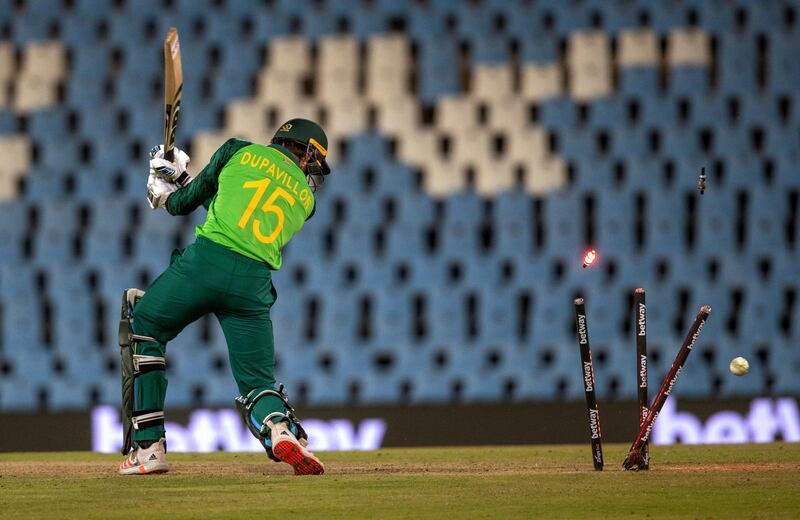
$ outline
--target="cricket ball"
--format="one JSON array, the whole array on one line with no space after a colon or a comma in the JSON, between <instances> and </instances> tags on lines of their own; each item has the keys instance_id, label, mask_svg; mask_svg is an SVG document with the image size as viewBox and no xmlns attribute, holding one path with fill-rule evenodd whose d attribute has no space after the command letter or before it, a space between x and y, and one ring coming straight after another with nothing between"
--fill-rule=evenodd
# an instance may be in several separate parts
<instances>
[{"instance_id":1,"label":"cricket ball","mask_svg":"<svg viewBox=\"0 0 800 520\"><path fill-rule=\"evenodd\" d=\"M742 376L748 373L749 369L749 364L748 360L743 357L737 357L732 359L729 366L731 373L737 376Z\"/></svg>"}]
</instances>

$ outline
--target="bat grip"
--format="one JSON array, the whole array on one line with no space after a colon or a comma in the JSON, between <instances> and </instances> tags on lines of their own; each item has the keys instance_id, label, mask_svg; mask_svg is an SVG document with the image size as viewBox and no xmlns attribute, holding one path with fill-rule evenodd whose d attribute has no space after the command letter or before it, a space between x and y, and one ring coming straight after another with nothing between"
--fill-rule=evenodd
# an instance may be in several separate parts
<instances>
[{"instance_id":1,"label":"bat grip","mask_svg":"<svg viewBox=\"0 0 800 520\"><path fill-rule=\"evenodd\" d=\"M174 147L171 147L168 149L165 148L164 157L167 161L172 162L174 161Z\"/></svg>"}]
</instances>

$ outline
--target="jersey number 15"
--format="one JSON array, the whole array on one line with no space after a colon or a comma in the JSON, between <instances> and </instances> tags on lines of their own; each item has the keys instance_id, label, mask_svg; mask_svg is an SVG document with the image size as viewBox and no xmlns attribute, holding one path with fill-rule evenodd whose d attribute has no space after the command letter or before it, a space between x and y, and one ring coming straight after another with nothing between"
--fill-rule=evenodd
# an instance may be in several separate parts
<instances>
[{"instance_id":1,"label":"jersey number 15","mask_svg":"<svg viewBox=\"0 0 800 520\"><path fill-rule=\"evenodd\" d=\"M265 236L261 231L261 221L257 219L252 222L252 231L256 238L261 242L267 244L274 242L280 234L284 224L285 216L282 208L275 204L278 198L282 198L288 202L291 207L295 204L295 198L281 187L276 187L260 208L262 212L275 214L277 218L277 222L270 234ZM267 188L271 184L271 179L264 179L256 181L248 181L243 184L243 188L248 189L254 187L256 191L238 222L238 226L244 230L251 218L253 213L261 200Z\"/></svg>"}]
</instances>

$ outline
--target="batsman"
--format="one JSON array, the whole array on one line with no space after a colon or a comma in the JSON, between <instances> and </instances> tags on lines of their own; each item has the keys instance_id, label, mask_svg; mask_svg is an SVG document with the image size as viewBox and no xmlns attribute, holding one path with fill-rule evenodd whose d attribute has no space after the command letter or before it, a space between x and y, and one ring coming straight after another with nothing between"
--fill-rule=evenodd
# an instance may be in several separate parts
<instances>
[{"instance_id":1,"label":"batsman","mask_svg":"<svg viewBox=\"0 0 800 520\"><path fill-rule=\"evenodd\" d=\"M119 467L120 475L168 472L163 409L167 387L165 347L184 327L206 314L213 313L221 325L228 348L231 369L241 395L235 399L237 407L251 432L263 445L270 459L291 465L297 475L324 473L323 463L308 449L307 437L281 385L276 388L273 330L269 312L277 297L270 273L282 267L282 249L315 212L315 193L331 170L326 163L328 140L320 125L306 119L292 119L281 126L267 146L233 138L217 149L206 166L194 177L187 170L189 156L175 148L172 162L164 158L164 145L151 149L148 199L152 208L164 208L172 215L187 215L202 204L209 210L204 223L196 228L196 240L184 250L173 252L169 267L144 291L133 289L124 291L120 336L123 371L124 460Z\"/></svg>"}]
</instances>

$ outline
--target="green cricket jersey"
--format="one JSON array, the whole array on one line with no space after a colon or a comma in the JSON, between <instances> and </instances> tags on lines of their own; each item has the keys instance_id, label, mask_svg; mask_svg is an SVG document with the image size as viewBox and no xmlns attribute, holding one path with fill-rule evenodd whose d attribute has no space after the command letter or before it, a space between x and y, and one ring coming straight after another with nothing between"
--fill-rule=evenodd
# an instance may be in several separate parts
<instances>
[{"instance_id":1,"label":"green cricket jersey","mask_svg":"<svg viewBox=\"0 0 800 520\"><path fill-rule=\"evenodd\" d=\"M272 269L280 269L282 262L281 250L314 212L315 200L305 176L293 154L279 145L260 145L237 139L230 139L214 153L209 163L190 184L174 192L167 200L166 209L172 215L186 215L204 203L208 208L207 220L196 228L196 236L201 236L247 257L267 263Z\"/></svg>"}]
</instances>

